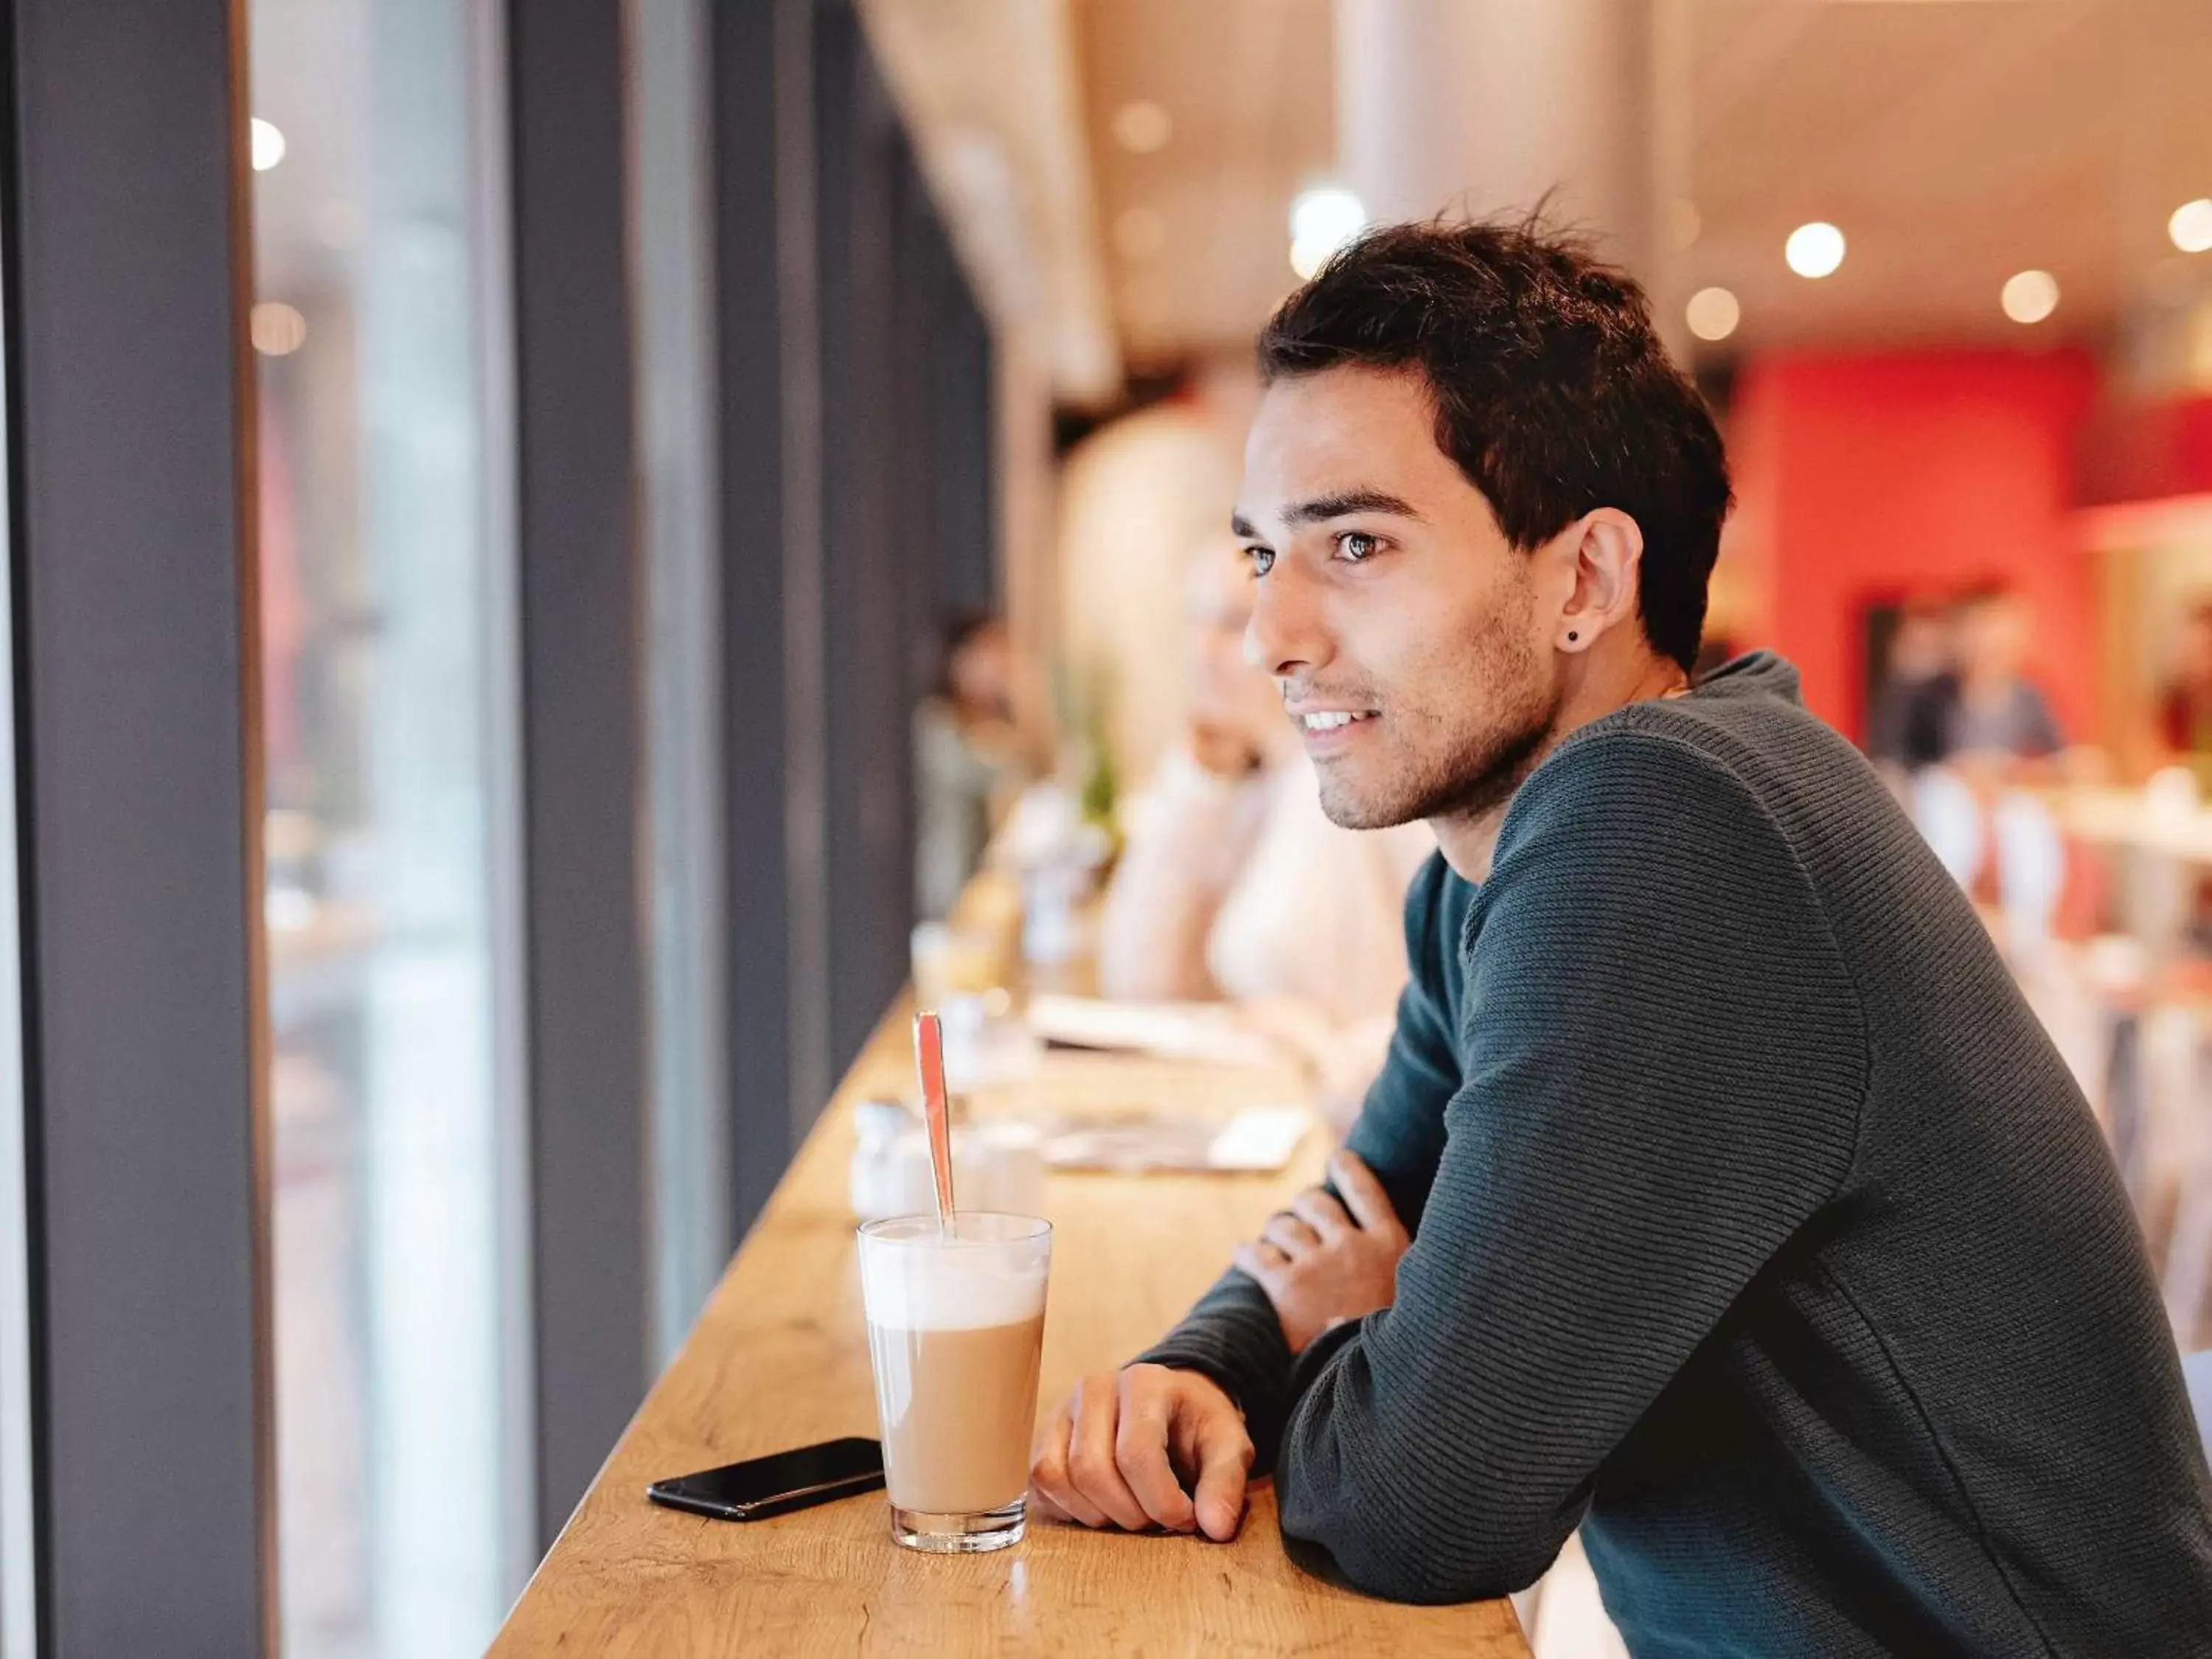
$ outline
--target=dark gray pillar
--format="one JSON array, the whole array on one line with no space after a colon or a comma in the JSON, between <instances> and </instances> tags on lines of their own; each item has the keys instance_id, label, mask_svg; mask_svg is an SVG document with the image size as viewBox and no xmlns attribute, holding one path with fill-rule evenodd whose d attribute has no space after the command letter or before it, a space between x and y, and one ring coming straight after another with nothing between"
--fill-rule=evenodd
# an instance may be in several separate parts
<instances>
[{"instance_id":1,"label":"dark gray pillar","mask_svg":"<svg viewBox=\"0 0 2212 1659\"><path fill-rule=\"evenodd\" d=\"M812 0L717 4L711 18L725 777L727 1036L733 1222L748 1226L781 1176L794 1145L794 1130L830 1088L823 663L822 647L820 386L817 327Z\"/></svg>"},{"instance_id":2,"label":"dark gray pillar","mask_svg":"<svg viewBox=\"0 0 2212 1659\"><path fill-rule=\"evenodd\" d=\"M913 783L908 722L934 628L947 605L988 605L995 592L988 341L848 0L719 5L712 14L726 799L729 1066L735 1219L747 1224L905 975L912 899Z\"/></svg>"},{"instance_id":3,"label":"dark gray pillar","mask_svg":"<svg viewBox=\"0 0 2212 1659\"><path fill-rule=\"evenodd\" d=\"M634 531L633 392L624 207L623 43L621 0L536 0L510 8L520 553L539 1529L550 1544L626 1424L649 1382L641 799L644 697L641 562Z\"/></svg>"},{"instance_id":4,"label":"dark gray pillar","mask_svg":"<svg viewBox=\"0 0 2212 1659\"><path fill-rule=\"evenodd\" d=\"M242 9L225 0L20 0L9 10L13 106L5 234L10 509L20 744L36 1516L42 1651L65 1656L172 1652L248 1655L274 1650L273 1492L268 1283L269 1162L259 862L258 619L252 550Z\"/></svg>"},{"instance_id":5,"label":"dark gray pillar","mask_svg":"<svg viewBox=\"0 0 2212 1659\"><path fill-rule=\"evenodd\" d=\"M932 201L908 145L896 146L893 181L896 201L893 300L893 510L896 535L893 569L899 659L906 707L911 708L929 693L937 656L936 640L945 607L940 582L941 554L938 540L939 480L933 456L935 335L946 278L947 252ZM913 744L900 744L895 769L899 811L896 842L906 853L902 879L909 921L914 912L913 853L918 823Z\"/></svg>"},{"instance_id":6,"label":"dark gray pillar","mask_svg":"<svg viewBox=\"0 0 2212 1659\"><path fill-rule=\"evenodd\" d=\"M928 693L945 624L954 615L992 611L1000 607L990 454L993 435L988 333L921 173L905 143L895 146L894 181L897 200L893 314L894 386L891 477L896 530L892 558L908 705ZM910 850L914 830L912 755L902 750L896 770L905 810L899 845Z\"/></svg>"},{"instance_id":7,"label":"dark gray pillar","mask_svg":"<svg viewBox=\"0 0 2212 1659\"><path fill-rule=\"evenodd\" d=\"M949 608L1004 610L1003 561L998 546L993 346L990 329L959 270L948 263L933 339L936 362L932 436L936 483L934 526L942 560L939 577L941 602Z\"/></svg>"},{"instance_id":8,"label":"dark gray pillar","mask_svg":"<svg viewBox=\"0 0 2212 1659\"><path fill-rule=\"evenodd\" d=\"M854 9L843 3L824 5L817 20L816 74L820 257L824 608L827 675L831 1054L839 1071L856 1055L904 979L913 913L911 843L908 841L908 652L901 605L901 560L928 556L927 528L897 520L897 351L893 253L897 207L895 182L900 142L896 116Z\"/></svg>"}]
</instances>

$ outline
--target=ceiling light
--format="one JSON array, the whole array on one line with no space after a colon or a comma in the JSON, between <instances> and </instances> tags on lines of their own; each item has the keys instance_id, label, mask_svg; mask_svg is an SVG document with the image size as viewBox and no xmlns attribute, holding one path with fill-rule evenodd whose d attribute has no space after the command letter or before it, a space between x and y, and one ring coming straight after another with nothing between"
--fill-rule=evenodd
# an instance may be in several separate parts
<instances>
[{"instance_id":1,"label":"ceiling light","mask_svg":"<svg viewBox=\"0 0 2212 1659\"><path fill-rule=\"evenodd\" d=\"M250 153L252 167L256 172L267 172L279 164L284 158L288 147L284 135L275 125L259 118L252 118L250 121Z\"/></svg>"},{"instance_id":2,"label":"ceiling light","mask_svg":"<svg viewBox=\"0 0 2212 1659\"><path fill-rule=\"evenodd\" d=\"M1790 234L1785 245L1785 258L1790 269L1802 276L1814 279L1828 276L1839 267L1844 257L1845 245L1842 232L1833 223L1814 222L1802 225Z\"/></svg>"},{"instance_id":3,"label":"ceiling light","mask_svg":"<svg viewBox=\"0 0 2212 1659\"><path fill-rule=\"evenodd\" d=\"M2001 291L2001 303L2005 314L2017 324L2030 325L2040 322L2051 315L2059 301L2059 287L2052 275L2039 270L2026 270L2014 274L2005 282Z\"/></svg>"},{"instance_id":4,"label":"ceiling light","mask_svg":"<svg viewBox=\"0 0 2212 1659\"><path fill-rule=\"evenodd\" d=\"M1301 279L1310 279L1334 252L1359 234L1368 223L1364 205L1356 193L1340 185L1320 185L1302 191L1294 200L1290 215L1291 241L1290 258L1293 270Z\"/></svg>"},{"instance_id":5,"label":"ceiling light","mask_svg":"<svg viewBox=\"0 0 2212 1659\"><path fill-rule=\"evenodd\" d=\"M1717 286L1702 289L1692 296L1686 308L1686 321L1692 333L1703 341L1716 342L1724 339L1735 331L1741 319L1741 307L1735 295L1727 289Z\"/></svg>"},{"instance_id":6,"label":"ceiling light","mask_svg":"<svg viewBox=\"0 0 2212 1659\"><path fill-rule=\"evenodd\" d=\"M1152 154L1164 147L1172 135L1173 122L1165 107L1150 100L1135 100L1121 105L1114 113L1110 125L1115 140L1126 152L1139 155Z\"/></svg>"},{"instance_id":7,"label":"ceiling light","mask_svg":"<svg viewBox=\"0 0 2212 1659\"><path fill-rule=\"evenodd\" d=\"M2199 198L2185 204L2174 210L2168 222L2169 234L2173 244L2184 252L2196 253L2212 250L2212 198Z\"/></svg>"},{"instance_id":8,"label":"ceiling light","mask_svg":"<svg viewBox=\"0 0 2212 1659\"><path fill-rule=\"evenodd\" d=\"M1164 248L1166 240L1166 227L1161 214L1149 207L1135 206L1124 210L1114 221L1113 237L1115 247L1123 258L1134 261L1152 258Z\"/></svg>"},{"instance_id":9,"label":"ceiling light","mask_svg":"<svg viewBox=\"0 0 2212 1659\"><path fill-rule=\"evenodd\" d=\"M253 306L250 313L249 334L254 349L264 356L285 357L300 349L307 337L307 325L301 313L291 306L278 301L264 301Z\"/></svg>"}]
</instances>

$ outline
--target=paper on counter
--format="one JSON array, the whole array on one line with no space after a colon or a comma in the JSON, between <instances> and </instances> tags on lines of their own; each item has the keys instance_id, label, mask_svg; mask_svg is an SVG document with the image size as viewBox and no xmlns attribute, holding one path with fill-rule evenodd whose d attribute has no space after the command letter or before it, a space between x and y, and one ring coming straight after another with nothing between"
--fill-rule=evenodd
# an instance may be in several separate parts
<instances>
[{"instance_id":1,"label":"paper on counter","mask_svg":"<svg viewBox=\"0 0 2212 1659\"><path fill-rule=\"evenodd\" d=\"M1312 1114L1302 1107L1251 1109L1228 1119L1154 1115L1065 1119L1045 1126L1044 1157L1052 1169L1146 1172L1279 1172L1286 1167L1313 1122Z\"/></svg>"},{"instance_id":2,"label":"paper on counter","mask_svg":"<svg viewBox=\"0 0 2212 1659\"><path fill-rule=\"evenodd\" d=\"M1030 1029L1042 1042L1064 1047L1141 1054L1162 1058L1254 1066L1281 1064L1284 1053L1269 1039L1239 1023L1233 1010L1220 1004L1115 1001L1056 994L1037 994L1030 999L1026 1017Z\"/></svg>"}]
</instances>

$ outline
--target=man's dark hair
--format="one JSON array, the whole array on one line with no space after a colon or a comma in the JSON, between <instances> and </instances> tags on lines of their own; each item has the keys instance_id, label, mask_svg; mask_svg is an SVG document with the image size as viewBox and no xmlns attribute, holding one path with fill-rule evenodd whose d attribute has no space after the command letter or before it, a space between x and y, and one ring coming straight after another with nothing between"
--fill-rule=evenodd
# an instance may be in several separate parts
<instances>
[{"instance_id":1,"label":"man's dark hair","mask_svg":"<svg viewBox=\"0 0 2212 1659\"><path fill-rule=\"evenodd\" d=\"M1487 500L1511 544L1529 550L1589 510L1608 506L1633 517L1642 532L1641 619L1653 647L1688 669L1698 654L1710 577L1731 495L1722 441L1698 394L1664 352L1639 284L1594 257L1584 242L1530 218L1510 222L1408 223L1372 229L1353 240L1281 305L1259 338L1258 361L1264 382L1346 365L1419 371L1435 402L1437 444Z\"/></svg>"}]
</instances>

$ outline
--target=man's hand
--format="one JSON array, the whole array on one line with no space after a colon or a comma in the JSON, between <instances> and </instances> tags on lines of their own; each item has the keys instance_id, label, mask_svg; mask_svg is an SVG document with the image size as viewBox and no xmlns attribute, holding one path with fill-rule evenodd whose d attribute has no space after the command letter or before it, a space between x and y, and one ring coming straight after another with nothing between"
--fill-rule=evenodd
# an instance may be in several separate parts
<instances>
[{"instance_id":1,"label":"man's hand","mask_svg":"<svg viewBox=\"0 0 2212 1659\"><path fill-rule=\"evenodd\" d=\"M1364 1164L1349 1152L1339 1152L1329 1165L1343 1203L1321 1188L1308 1188L1295 1199L1291 1208L1271 1217L1258 1242L1238 1244L1231 1258L1237 1267L1260 1283L1274 1306L1288 1345L1296 1353L1333 1325L1388 1306L1394 1297L1395 1267L1411 1242L1380 1184Z\"/></svg>"},{"instance_id":2,"label":"man's hand","mask_svg":"<svg viewBox=\"0 0 2212 1659\"><path fill-rule=\"evenodd\" d=\"M1031 1465L1032 1500L1043 1515L1092 1527L1140 1531L1157 1526L1176 1533L1200 1530L1218 1541L1233 1538L1243 1516L1247 1475L1255 1453L1238 1407L1220 1388L1205 1376L1146 1363L1085 1377L1039 1434Z\"/></svg>"}]
</instances>

